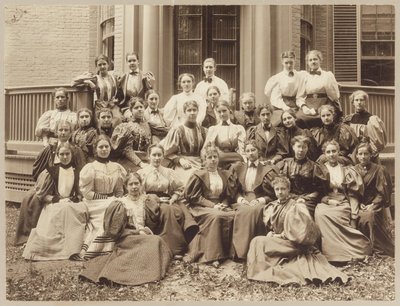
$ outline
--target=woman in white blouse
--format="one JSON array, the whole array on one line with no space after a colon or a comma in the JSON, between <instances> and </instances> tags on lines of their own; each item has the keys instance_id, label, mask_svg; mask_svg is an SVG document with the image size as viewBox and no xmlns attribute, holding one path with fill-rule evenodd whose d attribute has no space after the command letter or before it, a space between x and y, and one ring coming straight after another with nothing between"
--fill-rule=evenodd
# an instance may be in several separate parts
<instances>
[{"instance_id":1,"label":"woman in white blouse","mask_svg":"<svg viewBox=\"0 0 400 306\"><path fill-rule=\"evenodd\" d=\"M336 110L336 118L339 119L342 111L341 106L339 101L340 95L338 84L332 72L322 70L320 66L322 61L322 53L317 50L312 50L307 53L306 60L310 70L303 72L304 81L298 91L298 96L305 100L299 105L300 109L297 115L298 123L299 127L304 128L309 128L321 126L321 121L318 115L319 107L325 104L330 104L334 106Z\"/></svg>"},{"instance_id":2,"label":"woman in white blouse","mask_svg":"<svg viewBox=\"0 0 400 306\"><path fill-rule=\"evenodd\" d=\"M189 73L184 73L178 76L178 85L184 90L180 93L172 96L166 104L164 108L164 119L168 126L174 127L179 125L184 122L185 118L183 108L184 103L189 100L193 100L197 102L199 106L199 111L197 121L201 126L206 114L207 104L204 98L193 92L193 88L195 81L194 75Z\"/></svg>"}]
</instances>

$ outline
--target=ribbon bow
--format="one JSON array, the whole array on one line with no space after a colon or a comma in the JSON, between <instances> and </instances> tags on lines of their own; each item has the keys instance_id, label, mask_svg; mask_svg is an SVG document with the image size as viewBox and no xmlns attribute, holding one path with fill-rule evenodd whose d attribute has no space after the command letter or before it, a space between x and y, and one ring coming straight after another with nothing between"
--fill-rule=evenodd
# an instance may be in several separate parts
<instances>
[{"instance_id":1,"label":"ribbon bow","mask_svg":"<svg viewBox=\"0 0 400 306\"><path fill-rule=\"evenodd\" d=\"M204 80L206 82L211 83L212 81L212 77L205 77Z\"/></svg>"},{"instance_id":2,"label":"ribbon bow","mask_svg":"<svg viewBox=\"0 0 400 306\"><path fill-rule=\"evenodd\" d=\"M310 71L310 74L313 75L321 75L321 71L317 71L319 70L315 71Z\"/></svg>"},{"instance_id":3,"label":"ribbon bow","mask_svg":"<svg viewBox=\"0 0 400 306\"><path fill-rule=\"evenodd\" d=\"M149 113L154 114L158 114L159 112L159 110L153 110Z\"/></svg>"},{"instance_id":4,"label":"ribbon bow","mask_svg":"<svg viewBox=\"0 0 400 306\"><path fill-rule=\"evenodd\" d=\"M254 162L251 162L249 167L252 168L256 168L256 166Z\"/></svg>"},{"instance_id":5,"label":"ribbon bow","mask_svg":"<svg viewBox=\"0 0 400 306\"><path fill-rule=\"evenodd\" d=\"M294 76L294 72L293 71L289 71L288 75L289 77L293 77Z\"/></svg>"},{"instance_id":6,"label":"ribbon bow","mask_svg":"<svg viewBox=\"0 0 400 306\"><path fill-rule=\"evenodd\" d=\"M228 126L230 125L226 122L228 121L223 121L222 124L222 126Z\"/></svg>"},{"instance_id":7,"label":"ribbon bow","mask_svg":"<svg viewBox=\"0 0 400 306\"><path fill-rule=\"evenodd\" d=\"M137 70L135 71L130 71L129 74L132 75L138 75L139 72Z\"/></svg>"}]
</instances>

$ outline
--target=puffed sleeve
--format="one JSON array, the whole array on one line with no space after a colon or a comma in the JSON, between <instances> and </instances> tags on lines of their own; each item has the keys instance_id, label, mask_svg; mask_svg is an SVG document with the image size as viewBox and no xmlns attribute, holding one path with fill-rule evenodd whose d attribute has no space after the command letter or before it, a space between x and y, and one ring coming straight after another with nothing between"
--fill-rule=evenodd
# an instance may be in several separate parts
<instances>
[{"instance_id":1,"label":"puffed sleeve","mask_svg":"<svg viewBox=\"0 0 400 306\"><path fill-rule=\"evenodd\" d=\"M35 185L35 191L40 201L43 201L45 196L50 195L55 195L56 185L55 187L54 182L50 174L47 169L44 169L40 174Z\"/></svg>"},{"instance_id":2,"label":"puffed sleeve","mask_svg":"<svg viewBox=\"0 0 400 306\"><path fill-rule=\"evenodd\" d=\"M195 206L214 207L214 203L204 197L203 196L204 192L203 191L203 186L204 184L200 177L195 173L193 173L189 179L184 190L184 197L191 206Z\"/></svg>"},{"instance_id":3,"label":"puffed sleeve","mask_svg":"<svg viewBox=\"0 0 400 306\"><path fill-rule=\"evenodd\" d=\"M272 92L274 88L278 85L278 81L276 75L274 75L268 79L264 89L264 92L265 96L270 97L271 97Z\"/></svg>"},{"instance_id":4,"label":"puffed sleeve","mask_svg":"<svg viewBox=\"0 0 400 306\"><path fill-rule=\"evenodd\" d=\"M93 149L94 142L96 141L97 135L96 129L92 128L88 133L86 137L86 149L88 153L88 156L92 157L94 156Z\"/></svg>"},{"instance_id":5,"label":"puffed sleeve","mask_svg":"<svg viewBox=\"0 0 400 306\"><path fill-rule=\"evenodd\" d=\"M354 150L358 143L358 139L353 129L349 126L345 124L341 124L340 127L339 137L338 142L340 146L340 154L343 156L347 156L351 154Z\"/></svg>"},{"instance_id":6,"label":"puffed sleeve","mask_svg":"<svg viewBox=\"0 0 400 306\"><path fill-rule=\"evenodd\" d=\"M174 160L180 157L179 155L181 154L180 149L181 137L182 139L181 133L181 129L178 127L173 127L168 133L165 138L160 141L159 145L161 145L164 149L165 154L164 154L166 159L167 158L171 160Z\"/></svg>"},{"instance_id":7,"label":"puffed sleeve","mask_svg":"<svg viewBox=\"0 0 400 306\"><path fill-rule=\"evenodd\" d=\"M288 135L283 127L278 127L277 130L276 136L278 140L277 142L276 159L279 161L290 156L290 140Z\"/></svg>"},{"instance_id":8,"label":"puffed sleeve","mask_svg":"<svg viewBox=\"0 0 400 306\"><path fill-rule=\"evenodd\" d=\"M296 96L296 104L300 109L302 106L302 105L306 104L305 101L307 94L306 90L307 78L308 72L303 70L298 72L300 79L300 81L298 89Z\"/></svg>"},{"instance_id":9,"label":"puffed sleeve","mask_svg":"<svg viewBox=\"0 0 400 306\"><path fill-rule=\"evenodd\" d=\"M270 202L264 207L263 212L263 221L268 231L272 230L271 218L273 214L275 205L274 206L274 202Z\"/></svg>"},{"instance_id":10,"label":"puffed sleeve","mask_svg":"<svg viewBox=\"0 0 400 306\"><path fill-rule=\"evenodd\" d=\"M95 194L94 190L94 186L95 170L91 162L90 164L85 165L80 172L79 179L79 188L82 194L85 199L91 200L94 198Z\"/></svg>"},{"instance_id":11,"label":"puffed sleeve","mask_svg":"<svg viewBox=\"0 0 400 306\"><path fill-rule=\"evenodd\" d=\"M378 116L374 115L370 117L368 122L366 126L366 136L368 136L369 137L371 146L375 154L376 154L383 150L385 147L387 143L387 139L385 127L383 122Z\"/></svg>"},{"instance_id":12,"label":"puffed sleeve","mask_svg":"<svg viewBox=\"0 0 400 306\"><path fill-rule=\"evenodd\" d=\"M113 150L121 152L127 159L131 161L136 165L140 164L141 160L136 154L133 149L133 142L132 133L129 128L129 123L122 123L117 125L114 130L110 140L112 145Z\"/></svg>"},{"instance_id":13,"label":"puffed sleeve","mask_svg":"<svg viewBox=\"0 0 400 306\"><path fill-rule=\"evenodd\" d=\"M169 195L176 194L181 198L184 190L184 185L180 178L178 177L177 172L172 169L168 169L167 167L168 171L169 185L168 191Z\"/></svg>"},{"instance_id":14,"label":"puffed sleeve","mask_svg":"<svg viewBox=\"0 0 400 306\"><path fill-rule=\"evenodd\" d=\"M255 136L256 128L258 126L252 126L248 128L246 135L247 140L255 140Z\"/></svg>"},{"instance_id":15,"label":"puffed sleeve","mask_svg":"<svg viewBox=\"0 0 400 306\"><path fill-rule=\"evenodd\" d=\"M197 120L196 120L199 125L201 125L206 115L207 107L207 102L201 96L197 95L196 96L196 100L199 106L199 112L198 110Z\"/></svg>"},{"instance_id":16,"label":"puffed sleeve","mask_svg":"<svg viewBox=\"0 0 400 306\"><path fill-rule=\"evenodd\" d=\"M35 130L35 136L39 137L40 139L43 135L43 131L45 128L50 129L50 122L51 116L53 111L52 110L48 110L50 111L47 111L41 115L37 123Z\"/></svg>"},{"instance_id":17,"label":"puffed sleeve","mask_svg":"<svg viewBox=\"0 0 400 306\"><path fill-rule=\"evenodd\" d=\"M87 161L86 160L85 154L83 152L81 148L75 146L73 151L73 161L78 172L85 166Z\"/></svg>"},{"instance_id":18,"label":"puffed sleeve","mask_svg":"<svg viewBox=\"0 0 400 306\"><path fill-rule=\"evenodd\" d=\"M210 143L215 144L215 139L217 135L218 126L210 126L207 132L207 134L204 142L203 149Z\"/></svg>"},{"instance_id":19,"label":"puffed sleeve","mask_svg":"<svg viewBox=\"0 0 400 306\"><path fill-rule=\"evenodd\" d=\"M391 195L393 190L393 186L391 178L389 174L383 166L377 165L379 166L379 170L377 171L376 182L376 189L380 195L383 203L382 203L384 207L387 207L391 205ZM372 202L375 203L374 199Z\"/></svg>"},{"instance_id":20,"label":"puffed sleeve","mask_svg":"<svg viewBox=\"0 0 400 306\"><path fill-rule=\"evenodd\" d=\"M177 98L174 94L166 104L164 108L164 119L168 127L169 126L170 126L177 114Z\"/></svg>"},{"instance_id":21,"label":"puffed sleeve","mask_svg":"<svg viewBox=\"0 0 400 306\"><path fill-rule=\"evenodd\" d=\"M155 195L151 194L146 196L145 205L144 207L145 211L145 225L150 228L155 233L160 223L160 199Z\"/></svg>"},{"instance_id":22,"label":"puffed sleeve","mask_svg":"<svg viewBox=\"0 0 400 306\"><path fill-rule=\"evenodd\" d=\"M330 100L335 101L336 101L340 98L340 94L338 84L335 78L335 77L331 71L327 71L327 81L325 85L325 87L326 93Z\"/></svg>"},{"instance_id":23,"label":"puffed sleeve","mask_svg":"<svg viewBox=\"0 0 400 306\"><path fill-rule=\"evenodd\" d=\"M328 169L325 166L318 163L314 163L313 170L314 183L316 188L323 195L325 195L328 191L329 190L330 178Z\"/></svg>"},{"instance_id":24,"label":"puffed sleeve","mask_svg":"<svg viewBox=\"0 0 400 306\"><path fill-rule=\"evenodd\" d=\"M236 136L238 140L238 153L244 156L245 156L244 144L246 140L246 133L245 128L241 125L237 125L237 131Z\"/></svg>"},{"instance_id":25,"label":"puffed sleeve","mask_svg":"<svg viewBox=\"0 0 400 306\"><path fill-rule=\"evenodd\" d=\"M270 165L271 170L267 172L263 179L262 187L265 193L264 198L266 198L266 203L267 202L274 200L276 198L273 186L272 187L272 182L278 175L279 177L279 168L275 165ZM267 200L268 197L269 200Z\"/></svg>"},{"instance_id":26,"label":"puffed sleeve","mask_svg":"<svg viewBox=\"0 0 400 306\"><path fill-rule=\"evenodd\" d=\"M347 193L351 196L358 198L362 198L361 197L364 192L364 187L363 180L360 174L355 170L353 166L350 166L345 168L345 176L343 184L345 184Z\"/></svg>"},{"instance_id":27,"label":"puffed sleeve","mask_svg":"<svg viewBox=\"0 0 400 306\"><path fill-rule=\"evenodd\" d=\"M51 145L49 145L44 148L39 154L34 162L32 169L32 175L35 181L36 180L37 180L41 172L46 168L48 164L52 164L53 162L53 156L52 151L53 149Z\"/></svg>"},{"instance_id":28,"label":"puffed sleeve","mask_svg":"<svg viewBox=\"0 0 400 306\"><path fill-rule=\"evenodd\" d=\"M124 194L124 181L127 175L127 171L124 168L124 167L117 163L115 163L118 167L118 175L117 179L113 192L114 196L118 197L122 197Z\"/></svg>"},{"instance_id":29,"label":"puffed sleeve","mask_svg":"<svg viewBox=\"0 0 400 306\"><path fill-rule=\"evenodd\" d=\"M90 72L86 72L74 78L72 82L72 86L77 87L83 87L88 85L83 82L86 80L88 80L92 82L96 85L97 84L97 80L96 75Z\"/></svg>"}]
</instances>

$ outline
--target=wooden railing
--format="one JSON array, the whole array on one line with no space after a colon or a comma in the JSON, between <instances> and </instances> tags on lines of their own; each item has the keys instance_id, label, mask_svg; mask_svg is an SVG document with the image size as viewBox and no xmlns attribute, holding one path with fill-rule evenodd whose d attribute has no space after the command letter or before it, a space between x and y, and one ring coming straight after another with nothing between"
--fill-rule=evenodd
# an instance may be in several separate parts
<instances>
[{"instance_id":1,"label":"wooden railing","mask_svg":"<svg viewBox=\"0 0 400 306\"><path fill-rule=\"evenodd\" d=\"M387 135L388 146L394 146L395 138L395 125L394 121L395 113L395 92L394 87L383 87L361 86L340 85L340 89L341 101L344 113L345 114L349 114L355 112L350 102L349 98L352 93L357 90L362 90L366 92L369 96L369 101L367 104L367 108L370 113L378 116L384 122Z\"/></svg>"},{"instance_id":2,"label":"wooden railing","mask_svg":"<svg viewBox=\"0 0 400 306\"><path fill-rule=\"evenodd\" d=\"M20 87L6 88L5 93L5 128L6 150L11 151L36 151L42 146L35 135L35 127L40 116L46 111L55 108L53 93L56 87L64 87L68 89L69 93L69 101L71 110L76 110L82 107L91 107L92 103L92 94L86 90L78 90L67 85L49 85L51 86Z\"/></svg>"}]
</instances>

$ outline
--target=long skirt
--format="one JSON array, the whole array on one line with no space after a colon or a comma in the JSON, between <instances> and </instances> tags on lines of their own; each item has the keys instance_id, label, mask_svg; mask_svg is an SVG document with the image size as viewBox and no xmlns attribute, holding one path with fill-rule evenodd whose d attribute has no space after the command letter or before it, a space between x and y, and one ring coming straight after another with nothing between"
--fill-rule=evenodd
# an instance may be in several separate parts
<instances>
[{"instance_id":1,"label":"long skirt","mask_svg":"<svg viewBox=\"0 0 400 306\"><path fill-rule=\"evenodd\" d=\"M250 248L247 257L247 278L254 280L277 283L281 285L295 283L303 285L311 283L328 283L334 281L345 283L349 280L348 276L330 264L317 248L313 247L303 248L288 240L277 237L272 237L258 236L251 241Z\"/></svg>"},{"instance_id":2,"label":"long skirt","mask_svg":"<svg viewBox=\"0 0 400 306\"><path fill-rule=\"evenodd\" d=\"M48 204L43 208L36 227L32 229L28 240L22 255L25 259L38 260L60 260L69 259L72 255L80 252L85 236L85 231L88 214L86 207L83 203L60 202L53 204Z\"/></svg>"},{"instance_id":3,"label":"long skirt","mask_svg":"<svg viewBox=\"0 0 400 306\"><path fill-rule=\"evenodd\" d=\"M206 207L192 207L190 211L199 225L200 226L200 230L189 245L189 250L188 255L195 261L203 263L230 258L233 258L234 254L232 243L233 226L233 222L235 215L235 211L222 211Z\"/></svg>"},{"instance_id":4,"label":"long skirt","mask_svg":"<svg viewBox=\"0 0 400 306\"><path fill-rule=\"evenodd\" d=\"M115 240L104 233L103 220L104 222L104 213L110 203L116 199L115 197L109 197L108 199L90 200L86 200L83 202L86 206L89 214L88 228L82 249L83 254L84 258L89 259L94 257L111 253L113 249L115 244Z\"/></svg>"},{"instance_id":5,"label":"long skirt","mask_svg":"<svg viewBox=\"0 0 400 306\"><path fill-rule=\"evenodd\" d=\"M43 204L38 197L34 188L32 188L27 194L21 203L19 217L16 229L16 234L14 244L17 245L21 245L27 242L29 236L32 229L36 227L43 207Z\"/></svg>"},{"instance_id":6,"label":"long skirt","mask_svg":"<svg viewBox=\"0 0 400 306\"><path fill-rule=\"evenodd\" d=\"M393 222L383 208L377 211L367 210L360 210L359 214L360 218L359 220L358 227L362 233L366 235L370 239L373 250L379 253L394 257L394 239L391 227L393 226Z\"/></svg>"},{"instance_id":7,"label":"long skirt","mask_svg":"<svg viewBox=\"0 0 400 306\"><path fill-rule=\"evenodd\" d=\"M249 248L250 243L253 238L260 235L264 235L266 231L265 225L263 221L263 209L265 205L260 204L253 206L234 204L233 207L237 210L234 218L233 227L233 233L232 242L235 253L235 257L241 259L245 259L247 255Z\"/></svg>"},{"instance_id":8,"label":"long skirt","mask_svg":"<svg viewBox=\"0 0 400 306\"><path fill-rule=\"evenodd\" d=\"M194 171L202 169L202 163L200 157L192 156L181 156L186 159L190 162L191 166L192 167L188 169L184 169L182 166L178 165L174 165L173 169L175 170L177 177L179 177L180 178L182 182L187 182L191 176Z\"/></svg>"},{"instance_id":9,"label":"long skirt","mask_svg":"<svg viewBox=\"0 0 400 306\"><path fill-rule=\"evenodd\" d=\"M124 285L139 285L160 280L164 277L168 269L172 254L164 240L157 236L153 235L131 235L122 236L113 249L112 253L94 258L89 261L85 264L85 268L79 276L82 279L88 279L94 282L111 282Z\"/></svg>"},{"instance_id":10,"label":"long skirt","mask_svg":"<svg viewBox=\"0 0 400 306\"><path fill-rule=\"evenodd\" d=\"M343 201L341 205L335 206L322 203L318 204L315 210L315 221L321 233L321 249L323 254L327 257L328 261L341 262L345 262L353 260L362 260L366 256L371 254L371 249L370 240L358 230L350 226L350 218L351 212L350 205L347 201Z\"/></svg>"},{"instance_id":11,"label":"long skirt","mask_svg":"<svg viewBox=\"0 0 400 306\"><path fill-rule=\"evenodd\" d=\"M160 224L157 231L155 233L164 239L164 240L172 251L173 255L182 254L187 251L188 245L199 231L199 227L187 208L182 202L175 203L177 204L170 205L163 203L160 206Z\"/></svg>"}]
</instances>

